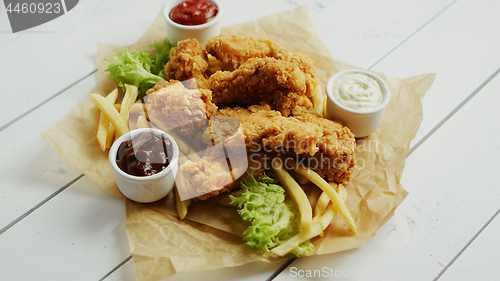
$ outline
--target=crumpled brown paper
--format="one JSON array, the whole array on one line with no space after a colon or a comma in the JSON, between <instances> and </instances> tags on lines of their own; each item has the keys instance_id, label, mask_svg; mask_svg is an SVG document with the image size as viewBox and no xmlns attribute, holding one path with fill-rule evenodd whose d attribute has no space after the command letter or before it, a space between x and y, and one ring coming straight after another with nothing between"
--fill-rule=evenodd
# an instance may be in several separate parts
<instances>
[{"instance_id":1,"label":"crumpled brown paper","mask_svg":"<svg viewBox=\"0 0 500 281\"><path fill-rule=\"evenodd\" d=\"M138 280L160 280L181 271L205 270L240 265L255 261L277 262L284 259L268 254L263 254L245 248L240 235L246 226L237 215L234 208L219 205L216 198L194 203L190 206L187 218L181 221L176 215L173 196L169 195L165 199L149 204L141 204L126 200L126 228ZM348 192L347 205L357 224L358 232L355 236L342 218L337 216L323 236L312 240L315 247L314 254L327 254L363 246L392 215L395 209L404 199L407 193L399 183L410 142L414 137L422 119L422 98L436 77L433 73L400 80L384 74L378 73L389 85L391 92L391 100L386 110L383 123L375 133L358 141L356 169L350 184L346 186ZM96 140L95 135L99 113L88 96L61 121L41 136L72 167L79 169L105 191L123 197L117 188L112 171L107 161L107 152L102 152ZM292 51L303 53L313 59L323 90L328 78L336 72L354 67L330 58L328 50L316 32L306 6L266 17L260 19L223 28L221 32L270 39ZM123 48L99 44L97 58L99 83L91 92L105 95L118 85L109 79L104 60ZM164 21L160 13L150 28L132 48L140 50L149 48L148 44L166 37ZM318 192L316 187L307 186L307 192Z\"/></svg>"}]
</instances>

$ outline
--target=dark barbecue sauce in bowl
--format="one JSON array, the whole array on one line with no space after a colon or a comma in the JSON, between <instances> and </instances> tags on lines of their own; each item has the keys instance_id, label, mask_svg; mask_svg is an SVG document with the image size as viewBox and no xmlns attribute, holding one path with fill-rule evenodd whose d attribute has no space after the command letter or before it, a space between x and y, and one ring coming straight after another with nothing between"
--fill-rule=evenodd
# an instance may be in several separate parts
<instances>
[{"instance_id":1,"label":"dark barbecue sauce in bowl","mask_svg":"<svg viewBox=\"0 0 500 281\"><path fill-rule=\"evenodd\" d=\"M122 142L118 148L116 162L119 168L126 173L135 176L149 176L160 172L168 166L169 162L168 155L173 155L172 144L170 140L166 138L159 138L149 133L143 132L129 140Z\"/></svg>"},{"instance_id":2,"label":"dark barbecue sauce in bowl","mask_svg":"<svg viewBox=\"0 0 500 281\"><path fill-rule=\"evenodd\" d=\"M207 0L187 0L182 2L176 6L170 11L169 16L171 20L179 24L186 25L200 25L206 23L217 15L218 11L218 7L214 3Z\"/></svg>"}]
</instances>

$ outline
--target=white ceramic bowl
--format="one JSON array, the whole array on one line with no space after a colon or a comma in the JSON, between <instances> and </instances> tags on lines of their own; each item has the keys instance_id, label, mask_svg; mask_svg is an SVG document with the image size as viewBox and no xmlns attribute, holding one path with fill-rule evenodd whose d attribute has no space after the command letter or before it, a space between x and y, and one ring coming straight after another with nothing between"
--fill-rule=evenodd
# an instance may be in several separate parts
<instances>
[{"instance_id":1,"label":"white ceramic bowl","mask_svg":"<svg viewBox=\"0 0 500 281\"><path fill-rule=\"evenodd\" d=\"M132 200L137 202L146 203L157 201L165 197L173 188L178 168L179 149L174 139L169 135L161 130L146 128L144 129L136 129L125 134L116 140L110 149L109 154L109 161L114 173L115 179L118 186L123 195ZM126 173L119 168L116 161L117 150L122 142L129 140L142 132L146 132L161 138L162 135L170 140L172 144L173 155L168 155L169 159L169 165L162 171L153 175L147 176L135 176Z\"/></svg>"},{"instance_id":2,"label":"white ceramic bowl","mask_svg":"<svg viewBox=\"0 0 500 281\"><path fill-rule=\"evenodd\" d=\"M375 131L379 127L382 122L386 106L389 102L390 98L390 91L384 80L377 75L367 71L354 69L339 72L332 76L328 81L326 87L327 97L326 118L333 120L340 120L349 128L356 138L366 137ZM372 109L364 111L347 108L335 100L332 90L334 83L341 76L352 73L359 73L364 74L375 79L381 87L383 95L383 99L380 105Z\"/></svg>"},{"instance_id":3,"label":"white ceramic bowl","mask_svg":"<svg viewBox=\"0 0 500 281\"><path fill-rule=\"evenodd\" d=\"M223 11L221 5L217 1L213 0L208 0L214 3L218 8L218 12L216 16L205 24L197 25L185 25L179 24L171 20L169 16L170 11L177 5L186 0L171 0L163 6L163 15L166 22L166 26L167 36L171 43L175 44L179 41L187 39L194 38L203 44L206 44L208 39L215 36L220 35L220 20L222 16Z\"/></svg>"}]
</instances>

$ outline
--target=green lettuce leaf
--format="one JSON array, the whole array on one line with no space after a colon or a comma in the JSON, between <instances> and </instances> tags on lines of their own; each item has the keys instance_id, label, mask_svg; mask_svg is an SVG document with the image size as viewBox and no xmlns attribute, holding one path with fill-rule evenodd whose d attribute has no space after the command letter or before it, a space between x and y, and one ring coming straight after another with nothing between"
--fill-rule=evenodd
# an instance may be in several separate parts
<instances>
[{"instance_id":1,"label":"green lettuce leaf","mask_svg":"<svg viewBox=\"0 0 500 281\"><path fill-rule=\"evenodd\" d=\"M156 40L153 44L149 45L150 47L155 49L157 54L156 55L154 59L154 65L152 69L151 68L151 73L152 73L161 77L165 78L164 73L164 68L166 64L169 60L170 59L169 55L171 50L174 46L168 39L166 39L162 42L158 42L157 44Z\"/></svg>"},{"instance_id":2,"label":"green lettuce leaf","mask_svg":"<svg viewBox=\"0 0 500 281\"><path fill-rule=\"evenodd\" d=\"M156 50L156 55L154 55L150 52L145 50L139 52L135 50L125 49L118 53L113 54L114 62L110 63L107 59L107 67L106 71L110 72L110 79L118 82L123 89L126 83L138 87L139 94L144 95L148 89L152 88L157 82L165 80L164 69L165 64L168 62L171 48L174 47L167 38L162 42L155 42L149 46Z\"/></svg>"},{"instance_id":3,"label":"green lettuce leaf","mask_svg":"<svg viewBox=\"0 0 500 281\"><path fill-rule=\"evenodd\" d=\"M301 231L300 226L300 219L297 207L291 198L285 194L285 190L276 179L270 177L264 174L256 180L253 176L253 171L249 170L246 177L242 181L241 186L244 192L238 197L230 196L231 204L239 208L238 212L244 221L251 222L251 226L249 226L243 234L243 239L247 247L264 252L268 252L273 248L283 243ZM289 255L294 256L300 256L309 254L313 250L314 246L308 241L293 250Z\"/></svg>"}]
</instances>

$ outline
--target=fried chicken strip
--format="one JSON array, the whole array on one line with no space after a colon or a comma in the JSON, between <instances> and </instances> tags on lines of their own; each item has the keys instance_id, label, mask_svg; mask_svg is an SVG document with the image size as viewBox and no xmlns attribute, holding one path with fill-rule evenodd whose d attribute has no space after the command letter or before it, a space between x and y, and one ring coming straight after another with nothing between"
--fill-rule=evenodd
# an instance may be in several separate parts
<instances>
[{"instance_id":1,"label":"fried chicken strip","mask_svg":"<svg viewBox=\"0 0 500 281\"><path fill-rule=\"evenodd\" d=\"M271 58L253 58L244 63L236 71L219 71L210 76L208 84L212 92L213 102L219 106L248 105L257 104L264 102L271 104L272 108L281 112L284 116L288 116L296 106L300 106L308 109L312 109L312 104L306 97L306 92L305 75L297 66L291 63Z\"/></svg>"},{"instance_id":2,"label":"fried chicken strip","mask_svg":"<svg viewBox=\"0 0 500 281\"><path fill-rule=\"evenodd\" d=\"M164 81L160 82L147 92L147 110L151 121L160 128L167 131L175 131L181 135L188 136L195 136L203 133L203 131L208 125L208 118L216 112L217 108L211 101L211 91L204 89L188 89L180 81L171 80L170 82Z\"/></svg>"},{"instance_id":3,"label":"fried chicken strip","mask_svg":"<svg viewBox=\"0 0 500 281\"><path fill-rule=\"evenodd\" d=\"M245 63L250 59L255 58L264 58L269 57L295 64L305 74L306 95L314 105L315 111L322 116L325 98L321 91L319 81L316 76L316 71L312 60L305 56L299 53L292 53L270 40L262 39L257 39L250 37L245 37L234 35L219 35L208 40L206 47L207 52L216 57L220 62L232 64L235 70Z\"/></svg>"},{"instance_id":4,"label":"fried chicken strip","mask_svg":"<svg viewBox=\"0 0 500 281\"><path fill-rule=\"evenodd\" d=\"M300 116L288 117L281 116L279 112L271 110L269 106L251 106L247 109L239 107L233 108L224 108L219 110L218 114L235 117L241 122L241 126L245 139L246 145L250 152L264 151L288 156L299 162L304 164L329 181L345 184L349 182L355 165L355 150L356 144L354 136L347 127L343 126L340 122L332 121L318 116L314 114L302 112ZM255 166L252 162L249 166Z\"/></svg>"},{"instance_id":5,"label":"fried chicken strip","mask_svg":"<svg viewBox=\"0 0 500 281\"><path fill-rule=\"evenodd\" d=\"M173 48L170 53L170 59L165 68L165 77L168 79L173 79L181 81L196 78L198 88L203 89L207 89L207 82L208 76L206 73L208 66L208 59L207 54L202 44L195 39L188 39L178 42L177 46Z\"/></svg>"}]
</instances>

